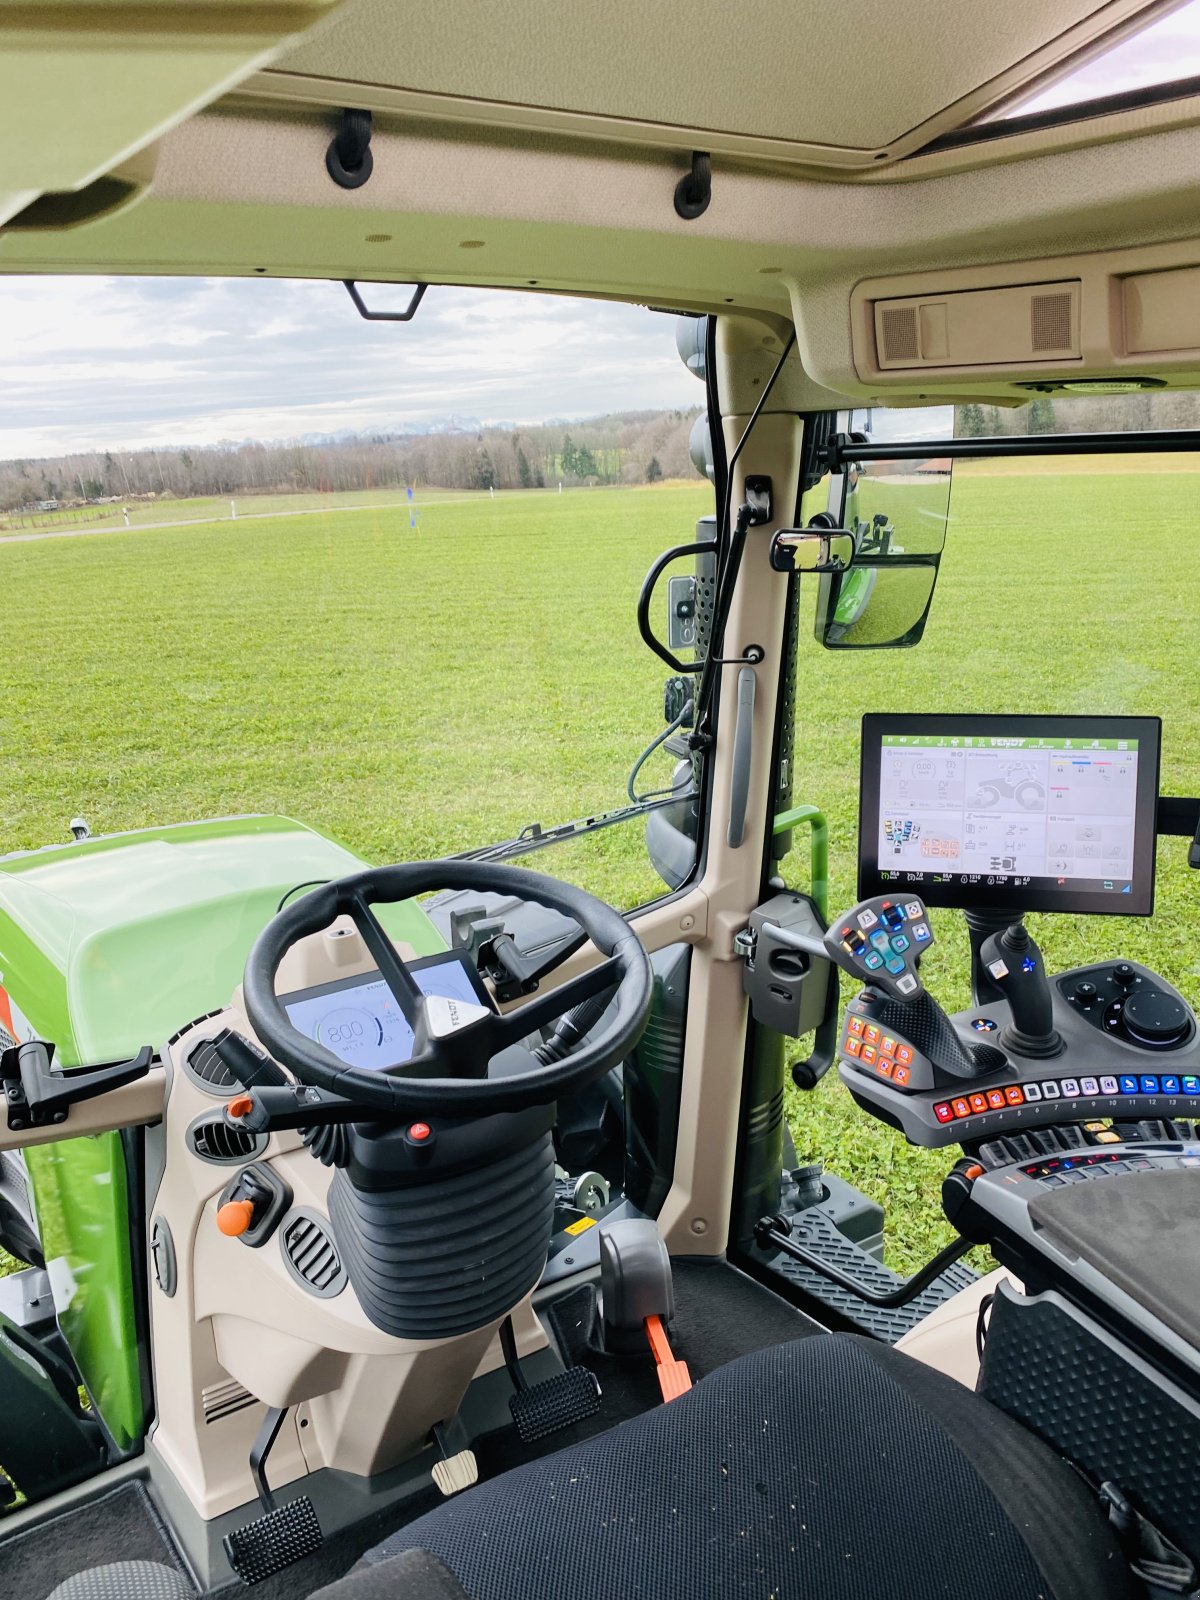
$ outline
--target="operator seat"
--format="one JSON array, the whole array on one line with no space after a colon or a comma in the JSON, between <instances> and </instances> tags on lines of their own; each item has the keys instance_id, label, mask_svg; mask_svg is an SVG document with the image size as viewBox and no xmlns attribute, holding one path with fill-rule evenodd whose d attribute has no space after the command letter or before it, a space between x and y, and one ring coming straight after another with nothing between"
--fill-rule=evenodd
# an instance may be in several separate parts
<instances>
[{"instance_id":1,"label":"operator seat","mask_svg":"<svg viewBox=\"0 0 1200 1600\"><path fill-rule=\"evenodd\" d=\"M715 1370L686 1395L576 1446L509 1472L408 1525L370 1552L357 1569L312 1600L740 1600L962 1600L1135 1600L1138 1591L1092 1492L1071 1467L1008 1417L953 1380L884 1346L856 1337L828 1334L770 1348Z\"/></svg>"},{"instance_id":2,"label":"operator seat","mask_svg":"<svg viewBox=\"0 0 1200 1600\"><path fill-rule=\"evenodd\" d=\"M1029 1432L956 1381L887 1347L854 1336L820 1335L769 1348L716 1369L682 1397L586 1441L482 1483L387 1538L348 1576L321 1590L312 1600L904 1600L1135 1600L1141 1595L1088 1485ZM70 1579L49 1600L125 1600L139 1593L175 1600L172 1588L131 1590L111 1567ZM301 1566L288 1594L306 1594Z\"/></svg>"}]
</instances>

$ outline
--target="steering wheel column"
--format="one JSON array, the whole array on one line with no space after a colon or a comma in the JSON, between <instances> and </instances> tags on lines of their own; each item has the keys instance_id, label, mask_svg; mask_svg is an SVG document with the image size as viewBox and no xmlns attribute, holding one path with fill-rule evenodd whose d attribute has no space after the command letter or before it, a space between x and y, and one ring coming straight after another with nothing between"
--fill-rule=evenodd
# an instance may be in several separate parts
<instances>
[{"instance_id":1,"label":"steering wheel column","mask_svg":"<svg viewBox=\"0 0 1200 1600\"><path fill-rule=\"evenodd\" d=\"M602 1075L626 1055L644 1028L652 993L652 973L644 950L620 914L591 895L537 873L490 864L434 862L373 869L322 887L289 905L270 922L251 951L243 984L246 1012L264 1048L296 1077L299 1087L256 1091L263 1102L283 1093L339 1125L336 1139L307 1142L336 1169L329 1193L330 1218L352 1287L372 1324L405 1340L445 1340L501 1320L536 1284L547 1257L554 1215L554 1127L557 1099ZM477 1007L458 1017L419 988L371 909L373 905L417 897L444 888L496 891L542 903L574 919L599 951L602 960L579 976L503 1015ZM345 915L352 919L414 1037L410 1059L380 1072L350 1066L294 1026L276 992L276 973L289 948ZM528 1070L513 1070L513 1045L568 1013L592 1023L566 1055L529 1056ZM256 1090L243 1102L252 1120ZM599 1016L599 997L611 996Z\"/></svg>"}]
</instances>

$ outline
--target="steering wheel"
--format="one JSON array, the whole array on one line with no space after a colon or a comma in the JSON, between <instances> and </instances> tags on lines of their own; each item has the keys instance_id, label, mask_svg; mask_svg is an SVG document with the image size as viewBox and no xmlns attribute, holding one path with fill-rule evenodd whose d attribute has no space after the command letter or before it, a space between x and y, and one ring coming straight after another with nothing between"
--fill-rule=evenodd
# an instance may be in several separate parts
<instances>
[{"instance_id":1,"label":"steering wheel","mask_svg":"<svg viewBox=\"0 0 1200 1600\"><path fill-rule=\"evenodd\" d=\"M621 914L595 896L542 874L512 867L473 862L433 861L372 868L314 889L285 907L266 926L249 953L243 987L246 1013L263 1047L302 1081L364 1106L395 1111L399 1117L434 1113L458 1117L478 1117L547 1104L588 1084L621 1060L641 1035L651 1005L653 977L647 954ZM580 976L502 1016L489 1011L449 1031L439 1028L425 997L370 907L407 900L442 889L492 891L533 901L571 917L606 958ZM294 1027L276 993L275 976L285 953L301 939L326 929L342 914L351 918L414 1036L412 1058L385 1073L352 1067ZM588 1033L579 1047L558 1063L488 1080L487 1065L500 1051L611 989L610 1018L599 1037ZM566 959L574 944L546 972Z\"/></svg>"}]
</instances>

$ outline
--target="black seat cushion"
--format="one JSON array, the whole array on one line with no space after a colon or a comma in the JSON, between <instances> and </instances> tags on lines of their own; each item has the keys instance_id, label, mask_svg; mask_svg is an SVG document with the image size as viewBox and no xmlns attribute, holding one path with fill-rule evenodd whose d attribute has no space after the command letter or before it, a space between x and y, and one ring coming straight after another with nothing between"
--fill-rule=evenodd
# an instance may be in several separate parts
<instances>
[{"instance_id":1,"label":"black seat cushion","mask_svg":"<svg viewBox=\"0 0 1200 1600\"><path fill-rule=\"evenodd\" d=\"M578 1445L482 1484L396 1533L364 1558L368 1569L322 1592L322 1600L442 1595L451 1574L470 1600L773 1600L923 1600L970 1595L972 1600L1135 1600L1132 1581L1088 1487L1042 1444L982 1399L941 1375L883 1346L848 1336L827 1336L774 1347L719 1368L683 1397ZM428 1551L445 1570L442 1589L427 1589L388 1563L402 1551Z\"/></svg>"}]
</instances>

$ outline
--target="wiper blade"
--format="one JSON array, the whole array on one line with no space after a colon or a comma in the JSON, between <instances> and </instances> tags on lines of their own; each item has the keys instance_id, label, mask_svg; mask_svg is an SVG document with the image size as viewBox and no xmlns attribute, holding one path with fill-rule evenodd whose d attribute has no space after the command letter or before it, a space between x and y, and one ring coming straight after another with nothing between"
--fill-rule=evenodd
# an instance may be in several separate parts
<instances>
[{"instance_id":1,"label":"wiper blade","mask_svg":"<svg viewBox=\"0 0 1200 1600\"><path fill-rule=\"evenodd\" d=\"M501 860L533 852L553 844L584 836L695 798L696 790L686 789L663 797L634 804L545 828L538 822L530 823L517 835L509 840L453 854L445 859L460 861L478 861Z\"/></svg>"}]
</instances>

